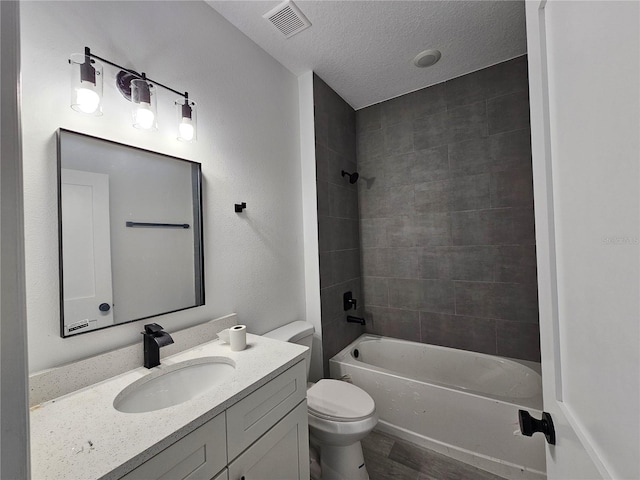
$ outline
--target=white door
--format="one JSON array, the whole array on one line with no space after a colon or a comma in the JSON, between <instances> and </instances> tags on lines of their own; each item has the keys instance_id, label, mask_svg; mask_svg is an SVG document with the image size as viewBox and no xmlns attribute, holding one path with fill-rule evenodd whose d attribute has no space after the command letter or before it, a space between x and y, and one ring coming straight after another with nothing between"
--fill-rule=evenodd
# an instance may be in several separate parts
<instances>
[{"instance_id":1,"label":"white door","mask_svg":"<svg viewBox=\"0 0 640 480\"><path fill-rule=\"evenodd\" d=\"M555 446L547 445L547 467L549 480L603 478L640 479L639 405L640 361L639 267L640 219L640 112L640 2L542 1L526 2L538 267L544 406L553 418L557 438Z\"/></svg>"},{"instance_id":2,"label":"white door","mask_svg":"<svg viewBox=\"0 0 640 480\"><path fill-rule=\"evenodd\" d=\"M109 175L66 169L61 170L62 219L63 281L64 315L64 334L77 333L86 330L113 325L111 258L110 251L109 190Z\"/></svg>"}]
</instances>

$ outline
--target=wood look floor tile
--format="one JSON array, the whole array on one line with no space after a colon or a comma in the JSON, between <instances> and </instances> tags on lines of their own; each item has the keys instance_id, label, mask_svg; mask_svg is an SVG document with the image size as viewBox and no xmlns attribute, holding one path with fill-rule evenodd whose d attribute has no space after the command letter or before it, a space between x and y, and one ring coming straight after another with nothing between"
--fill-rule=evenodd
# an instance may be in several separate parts
<instances>
[{"instance_id":1,"label":"wood look floor tile","mask_svg":"<svg viewBox=\"0 0 640 480\"><path fill-rule=\"evenodd\" d=\"M419 472L415 470L390 459L384 456L367 449L363 449L366 467L369 474L370 480L417 480Z\"/></svg>"},{"instance_id":2,"label":"wood look floor tile","mask_svg":"<svg viewBox=\"0 0 640 480\"><path fill-rule=\"evenodd\" d=\"M374 431L362 441L364 457L371 480L504 480L503 478L430 450L418 446L382 432Z\"/></svg>"},{"instance_id":3,"label":"wood look floor tile","mask_svg":"<svg viewBox=\"0 0 640 480\"><path fill-rule=\"evenodd\" d=\"M421 473L420 480L504 480L502 478L462 462L430 450L422 448L407 442L401 441L396 441L389 455L390 459L416 470Z\"/></svg>"},{"instance_id":4,"label":"wood look floor tile","mask_svg":"<svg viewBox=\"0 0 640 480\"><path fill-rule=\"evenodd\" d=\"M377 431L373 431L361 441L363 450L368 450L372 453L376 453L385 457L388 457L395 442L395 440L389 436Z\"/></svg>"}]
</instances>

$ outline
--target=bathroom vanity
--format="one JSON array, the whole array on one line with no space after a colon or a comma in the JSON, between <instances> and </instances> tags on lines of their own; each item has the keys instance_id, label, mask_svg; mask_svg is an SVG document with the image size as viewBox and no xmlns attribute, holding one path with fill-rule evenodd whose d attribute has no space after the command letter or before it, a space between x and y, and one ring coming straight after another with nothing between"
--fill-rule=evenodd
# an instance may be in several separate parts
<instances>
[{"instance_id":1,"label":"bathroom vanity","mask_svg":"<svg viewBox=\"0 0 640 480\"><path fill-rule=\"evenodd\" d=\"M165 479L248 480L252 478L309 479L305 347L248 334L247 350L232 352L227 344L212 341L164 359L161 366L151 369L141 367L80 390L33 407L31 413L31 443L32 477L39 479ZM233 366L233 370L208 390L176 405L138 413L124 413L116 408L121 397L137 386L186 366L202 364L205 359L220 361ZM146 408L142 396L140 411Z\"/></svg>"}]
</instances>

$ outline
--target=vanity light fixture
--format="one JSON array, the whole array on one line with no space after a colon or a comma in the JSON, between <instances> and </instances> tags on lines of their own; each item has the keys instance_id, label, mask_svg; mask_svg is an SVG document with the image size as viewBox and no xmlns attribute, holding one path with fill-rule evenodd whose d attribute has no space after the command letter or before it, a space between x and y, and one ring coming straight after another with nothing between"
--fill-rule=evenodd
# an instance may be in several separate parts
<instances>
[{"instance_id":1,"label":"vanity light fixture","mask_svg":"<svg viewBox=\"0 0 640 480\"><path fill-rule=\"evenodd\" d=\"M148 83L144 72L141 78L135 78L130 81L131 93L132 111L133 127L147 130L152 129L157 130L157 113L156 90L153 84Z\"/></svg>"},{"instance_id":2,"label":"vanity light fixture","mask_svg":"<svg viewBox=\"0 0 640 480\"><path fill-rule=\"evenodd\" d=\"M122 96L132 103L132 118L134 127L147 130L157 130L157 87L161 87L182 97L174 103L178 112L177 127L177 139L186 142L194 142L197 137L196 103L190 100L187 92L182 93L147 77L145 73L139 73L91 53L90 48L85 46L84 54L72 54L69 60L72 69L71 94L71 107L79 112L91 115L102 115L102 65L95 60L99 60L120 70L116 77L116 85Z\"/></svg>"},{"instance_id":3,"label":"vanity light fixture","mask_svg":"<svg viewBox=\"0 0 640 480\"><path fill-rule=\"evenodd\" d=\"M69 60L72 69L71 84L71 108L79 112L91 115L98 116L102 115L102 65L91 59L88 48L85 48L85 54L72 54Z\"/></svg>"},{"instance_id":4,"label":"vanity light fixture","mask_svg":"<svg viewBox=\"0 0 640 480\"><path fill-rule=\"evenodd\" d=\"M179 99L175 101L176 110L178 115L178 129L179 133L178 140L189 142L196 141L196 135L196 104L193 102L187 96L183 99Z\"/></svg>"}]
</instances>

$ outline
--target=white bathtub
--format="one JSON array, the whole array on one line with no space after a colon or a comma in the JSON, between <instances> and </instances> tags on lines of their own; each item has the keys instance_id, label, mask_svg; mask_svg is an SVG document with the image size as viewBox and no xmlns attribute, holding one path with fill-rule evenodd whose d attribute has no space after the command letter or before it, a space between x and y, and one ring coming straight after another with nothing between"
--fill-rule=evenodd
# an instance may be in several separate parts
<instances>
[{"instance_id":1,"label":"white bathtub","mask_svg":"<svg viewBox=\"0 0 640 480\"><path fill-rule=\"evenodd\" d=\"M542 390L539 364L443 347L365 334L360 337L330 360L330 371L333 378L344 377L373 396L380 419L379 429L509 479L541 480L546 477L544 438L540 433L528 438L519 434L518 409L525 409L540 419L542 407Z\"/></svg>"}]
</instances>

